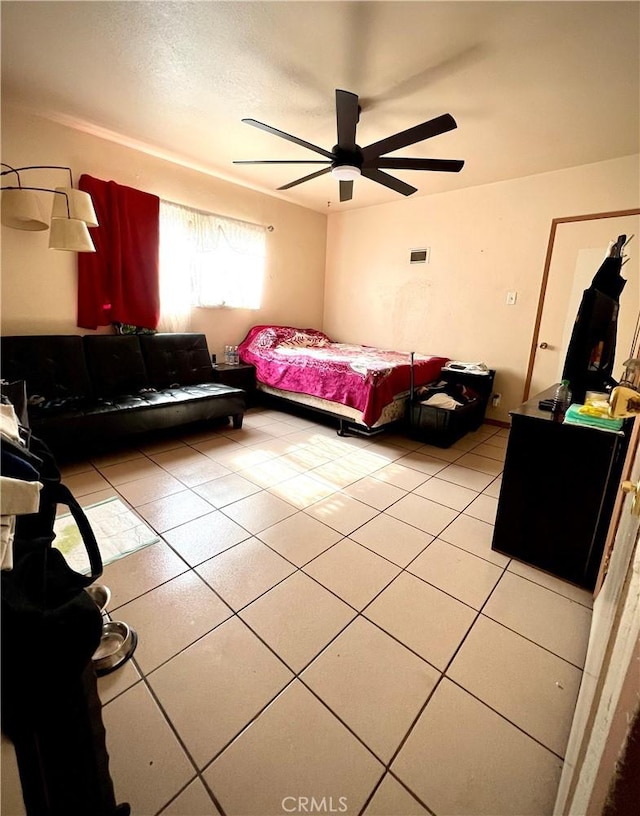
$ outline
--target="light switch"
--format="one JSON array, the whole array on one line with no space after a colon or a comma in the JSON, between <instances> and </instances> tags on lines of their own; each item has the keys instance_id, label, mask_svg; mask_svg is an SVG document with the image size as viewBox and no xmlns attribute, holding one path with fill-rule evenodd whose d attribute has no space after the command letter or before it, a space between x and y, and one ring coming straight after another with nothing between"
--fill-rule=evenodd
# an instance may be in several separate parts
<instances>
[{"instance_id":1,"label":"light switch","mask_svg":"<svg viewBox=\"0 0 640 816\"><path fill-rule=\"evenodd\" d=\"M515 305L517 300L517 292L515 291L508 291L506 297L506 304L509 305Z\"/></svg>"}]
</instances>

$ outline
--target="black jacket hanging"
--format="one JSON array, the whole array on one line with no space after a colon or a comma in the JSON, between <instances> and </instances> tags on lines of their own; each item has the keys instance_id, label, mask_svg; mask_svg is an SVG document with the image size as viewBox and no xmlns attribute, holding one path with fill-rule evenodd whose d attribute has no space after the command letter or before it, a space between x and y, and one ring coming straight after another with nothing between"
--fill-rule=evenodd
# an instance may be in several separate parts
<instances>
[{"instance_id":1,"label":"black jacket hanging","mask_svg":"<svg viewBox=\"0 0 640 816\"><path fill-rule=\"evenodd\" d=\"M565 361L562 378L570 381L574 402L583 403L587 390L602 391L617 383L613 377L617 330L617 320L619 309L619 297L627 281L620 276L622 261L621 257L607 257L597 271L589 288L584 291L573 329Z\"/></svg>"}]
</instances>

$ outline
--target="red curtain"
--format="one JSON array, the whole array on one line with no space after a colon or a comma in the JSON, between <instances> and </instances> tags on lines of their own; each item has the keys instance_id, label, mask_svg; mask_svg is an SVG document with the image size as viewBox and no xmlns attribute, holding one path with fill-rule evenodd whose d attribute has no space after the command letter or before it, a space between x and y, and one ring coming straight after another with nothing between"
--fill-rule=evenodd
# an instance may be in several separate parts
<instances>
[{"instance_id":1,"label":"red curtain","mask_svg":"<svg viewBox=\"0 0 640 816\"><path fill-rule=\"evenodd\" d=\"M108 181L97 179L85 174L80 177L79 188L91 195L96 212L99 226L90 229L96 253L78 253L78 327L91 329L117 322L153 329L157 327L160 311L159 288L159 197Z\"/></svg>"}]
</instances>

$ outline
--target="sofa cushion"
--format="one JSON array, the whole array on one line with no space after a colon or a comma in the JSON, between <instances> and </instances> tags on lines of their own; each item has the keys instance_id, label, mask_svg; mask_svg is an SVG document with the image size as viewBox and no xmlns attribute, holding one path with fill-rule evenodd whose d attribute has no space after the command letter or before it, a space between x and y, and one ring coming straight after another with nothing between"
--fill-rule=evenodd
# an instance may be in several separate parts
<instances>
[{"instance_id":1,"label":"sofa cushion","mask_svg":"<svg viewBox=\"0 0 640 816\"><path fill-rule=\"evenodd\" d=\"M167 388L173 385L185 386L209 382L213 381L213 371L205 334L194 333L160 333L153 335L140 335L139 339L149 379L149 384L156 388Z\"/></svg>"},{"instance_id":2,"label":"sofa cushion","mask_svg":"<svg viewBox=\"0 0 640 816\"><path fill-rule=\"evenodd\" d=\"M224 398L238 398L244 400L245 392L241 389L216 383L210 383L191 386L144 391L136 394L124 394L95 400L92 404L85 407L84 414L88 416L94 414L106 414L116 412L129 412L174 406L178 406L182 403L193 403L209 401Z\"/></svg>"},{"instance_id":3,"label":"sofa cushion","mask_svg":"<svg viewBox=\"0 0 640 816\"><path fill-rule=\"evenodd\" d=\"M83 338L88 371L92 381L95 394L101 397L107 397L125 394L135 394L149 385L138 336L98 335L87 335Z\"/></svg>"},{"instance_id":4,"label":"sofa cushion","mask_svg":"<svg viewBox=\"0 0 640 816\"><path fill-rule=\"evenodd\" d=\"M2 359L2 377L9 381L25 379L27 395L30 399L41 397L40 402L83 399L91 395L92 389L84 356L82 335L37 335L35 336L3 336L0 343Z\"/></svg>"},{"instance_id":5,"label":"sofa cushion","mask_svg":"<svg viewBox=\"0 0 640 816\"><path fill-rule=\"evenodd\" d=\"M137 395L127 395L99 398L79 412L55 413L43 413L39 418L38 430L56 452L65 452L71 447L99 446L116 436L148 432L190 423L232 417L235 427L241 427L245 407L245 394L243 390L215 383L147 392Z\"/></svg>"}]
</instances>

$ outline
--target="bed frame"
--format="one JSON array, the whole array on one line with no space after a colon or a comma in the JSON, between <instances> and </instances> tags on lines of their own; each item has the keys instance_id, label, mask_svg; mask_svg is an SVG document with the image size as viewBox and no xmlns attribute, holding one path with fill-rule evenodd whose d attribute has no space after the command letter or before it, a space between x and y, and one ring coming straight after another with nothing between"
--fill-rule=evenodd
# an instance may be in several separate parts
<instances>
[{"instance_id":1,"label":"bed frame","mask_svg":"<svg viewBox=\"0 0 640 816\"><path fill-rule=\"evenodd\" d=\"M338 423L337 434L342 437L355 436L370 438L397 428L404 423L408 398L409 394L399 396L391 403L386 406L377 422L372 426L365 425L361 419L361 412L351 407L310 395L282 390L257 382L256 386L260 399L264 404L299 413L321 416Z\"/></svg>"}]
</instances>

